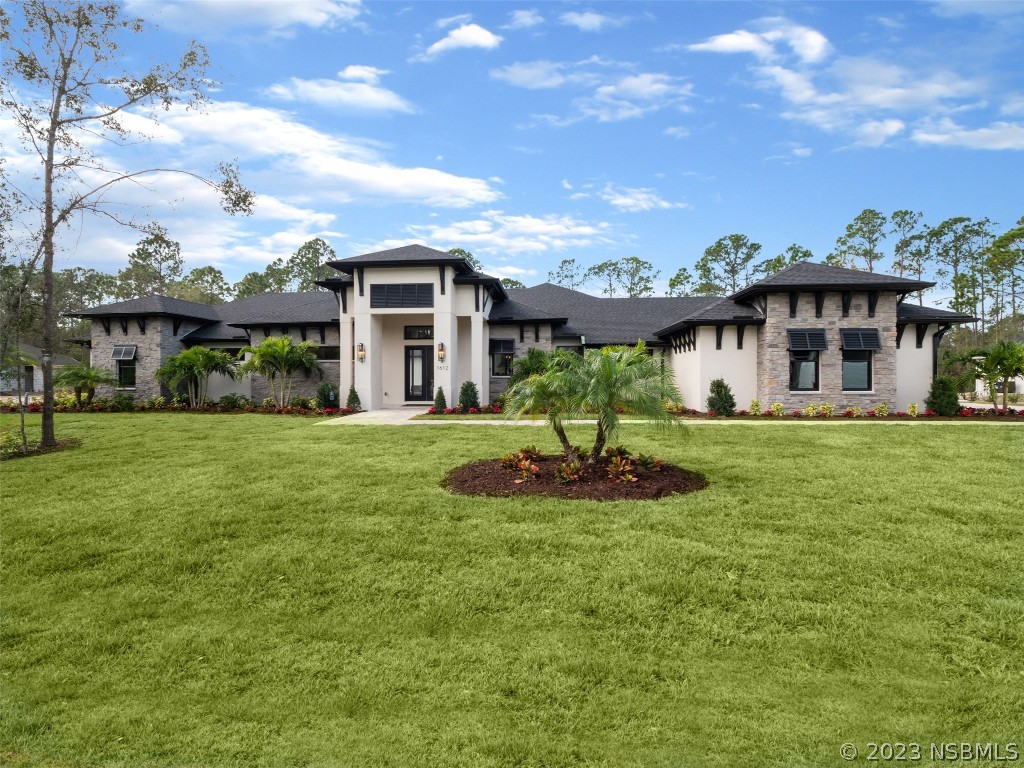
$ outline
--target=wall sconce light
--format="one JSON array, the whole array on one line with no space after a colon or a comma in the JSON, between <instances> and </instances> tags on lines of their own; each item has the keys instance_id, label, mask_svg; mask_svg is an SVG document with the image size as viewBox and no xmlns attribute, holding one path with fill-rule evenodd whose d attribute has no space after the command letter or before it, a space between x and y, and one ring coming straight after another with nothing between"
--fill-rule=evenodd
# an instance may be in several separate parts
<instances>
[{"instance_id":1,"label":"wall sconce light","mask_svg":"<svg viewBox=\"0 0 1024 768\"><path fill-rule=\"evenodd\" d=\"M443 342L439 342L437 346L437 354L439 362L444 362L446 354L445 346Z\"/></svg>"},{"instance_id":2,"label":"wall sconce light","mask_svg":"<svg viewBox=\"0 0 1024 768\"><path fill-rule=\"evenodd\" d=\"M357 357L360 362L365 362L366 352L365 346L362 342L357 345Z\"/></svg>"}]
</instances>

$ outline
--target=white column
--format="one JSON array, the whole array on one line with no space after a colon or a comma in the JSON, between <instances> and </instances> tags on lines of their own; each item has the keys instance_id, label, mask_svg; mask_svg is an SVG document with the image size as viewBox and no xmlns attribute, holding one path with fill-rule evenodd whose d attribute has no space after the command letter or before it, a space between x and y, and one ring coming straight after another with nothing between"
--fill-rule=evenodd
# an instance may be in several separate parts
<instances>
[{"instance_id":1,"label":"white column","mask_svg":"<svg viewBox=\"0 0 1024 768\"><path fill-rule=\"evenodd\" d=\"M339 371L339 404L343 405L346 401L350 388L353 383L354 365L352 317L347 314L340 314L339 335L340 358Z\"/></svg>"},{"instance_id":2,"label":"white column","mask_svg":"<svg viewBox=\"0 0 1024 768\"><path fill-rule=\"evenodd\" d=\"M356 348L355 377L355 386L364 410L376 410L381 408L383 404L382 373L382 316L366 313L355 314L354 331L354 340ZM363 343L365 356L360 362L358 348Z\"/></svg>"},{"instance_id":3,"label":"white column","mask_svg":"<svg viewBox=\"0 0 1024 768\"><path fill-rule=\"evenodd\" d=\"M434 340L435 344L434 363L434 389L436 394L437 387L443 388L447 402L451 408L458 402L459 383L457 379L457 316L449 311L441 312L434 311ZM437 359L437 345L442 343L445 347L445 361Z\"/></svg>"},{"instance_id":4,"label":"white column","mask_svg":"<svg viewBox=\"0 0 1024 768\"><path fill-rule=\"evenodd\" d=\"M483 315L475 312L471 317L470 347L471 351L471 378L477 386L480 396L481 406L490 403L489 388L489 377L486 365L487 357L487 342L484 332Z\"/></svg>"}]
</instances>

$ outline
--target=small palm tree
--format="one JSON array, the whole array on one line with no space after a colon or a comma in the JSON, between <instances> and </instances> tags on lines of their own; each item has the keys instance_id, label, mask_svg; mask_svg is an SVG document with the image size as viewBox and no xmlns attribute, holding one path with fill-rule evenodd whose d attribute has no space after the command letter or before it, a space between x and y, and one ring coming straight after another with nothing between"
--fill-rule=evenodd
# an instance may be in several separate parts
<instances>
[{"instance_id":1,"label":"small palm tree","mask_svg":"<svg viewBox=\"0 0 1024 768\"><path fill-rule=\"evenodd\" d=\"M249 359L239 367L239 372L243 373L256 372L268 379L272 396L279 407L283 408L290 400L293 376L299 372L316 373L322 378L324 372L316 357L316 345L310 341L294 344L290 337L268 337L257 347L244 347L239 354L249 354Z\"/></svg>"},{"instance_id":2,"label":"small palm tree","mask_svg":"<svg viewBox=\"0 0 1024 768\"><path fill-rule=\"evenodd\" d=\"M229 353L200 346L193 346L178 354L169 358L165 362L154 374L157 379L173 388L185 382L191 408L196 408L205 402L208 389L209 377L215 373L225 375L232 379L235 379L237 362Z\"/></svg>"},{"instance_id":3,"label":"small palm tree","mask_svg":"<svg viewBox=\"0 0 1024 768\"><path fill-rule=\"evenodd\" d=\"M1024 376L1024 344L1002 340L969 358L977 376L983 379L989 391L990 398L994 407L998 407L996 385L1002 383L1002 409L1007 410L1009 382L1016 378Z\"/></svg>"},{"instance_id":4,"label":"small palm tree","mask_svg":"<svg viewBox=\"0 0 1024 768\"><path fill-rule=\"evenodd\" d=\"M597 435L587 463L593 463L601 454L607 442L618 430L620 412L658 423L667 424L677 423L666 410L666 403L675 403L681 399L671 370L649 354L644 344L640 341L635 347L621 346L586 351L583 355L567 352L557 351L552 355L547 369L524 380L510 390L506 406L516 415L546 409L548 420L559 439L567 458L571 461L575 456L564 430L564 423L567 419L597 417Z\"/></svg>"},{"instance_id":5,"label":"small palm tree","mask_svg":"<svg viewBox=\"0 0 1024 768\"><path fill-rule=\"evenodd\" d=\"M90 405L94 398L97 387L107 385L117 385L117 379L107 369L95 368L83 365L65 367L54 375L54 382L55 386L71 388L74 392L76 405L80 410L83 406L82 398L83 392L86 396L85 405Z\"/></svg>"}]
</instances>

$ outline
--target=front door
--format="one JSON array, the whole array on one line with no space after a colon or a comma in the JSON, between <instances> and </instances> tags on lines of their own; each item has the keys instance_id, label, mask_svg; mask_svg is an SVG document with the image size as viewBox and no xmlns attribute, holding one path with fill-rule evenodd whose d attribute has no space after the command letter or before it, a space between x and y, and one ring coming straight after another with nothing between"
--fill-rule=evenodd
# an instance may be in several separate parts
<instances>
[{"instance_id":1,"label":"front door","mask_svg":"<svg viewBox=\"0 0 1024 768\"><path fill-rule=\"evenodd\" d=\"M433 399L433 346L406 346L405 351L405 401L429 401Z\"/></svg>"}]
</instances>

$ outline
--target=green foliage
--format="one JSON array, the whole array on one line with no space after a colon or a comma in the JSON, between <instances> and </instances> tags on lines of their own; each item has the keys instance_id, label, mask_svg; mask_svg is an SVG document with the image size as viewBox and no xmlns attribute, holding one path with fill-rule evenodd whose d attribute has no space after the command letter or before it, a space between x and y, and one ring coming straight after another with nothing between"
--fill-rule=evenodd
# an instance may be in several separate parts
<instances>
[{"instance_id":1,"label":"green foliage","mask_svg":"<svg viewBox=\"0 0 1024 768\"><path fill-rule=\"evenodd\" d=\"M563 259L555 270L548 273L548 280L553 283L570 289L575 290L583 286L587 279L587 271L578 265L574 259Z\"/></svg>"},{"instance_id":2,"label":"green foliage","mask_svg":"<svg viewBox=\"0 0 1024 768\"><path fill-rule=\"evenodd\" d=\"M166 359L155 373L156 379L172 388L185 384L190 406L196 408L206 401L210 376L216 373L234 379L239 366L234 356L226 352L196 345Z\"/></svg>"},{"instance_id":3,"label":"green foliage","mask_svg":"<svg viewBox=\"0 0 1024 768\"><path fill-rule=\"evenodd\" d=\"M638 479L634 472L634 467L629 457L615 455L610 460L606 470L609 481L616 483L626 483L637 482Z\"/></svg>"},{"instance_id":4,"label":"green foliage","mask_svg":"<svg viewBox=\"0 0 1024 768\"><path fill-rule=\"evenodd\" d=\"M316 398L316 406L322 409L329 408L336 408L340 407L338 387L330 381L322 381L317 389Z\"/></svg>"},{"instance_id":5,"label":"green foliage","mask_svg":"<svg viewBox=\"0 0 1024 768\"><path fill-rule=\"evenodd\" d=\"M818 409L818 416L829 418L834 417L836 406L834 403L821 403Z\"/></svg>"},{"instance_id":6,"label":"green foliage","mask_svg":"<svg viewBox=\"0 0 1024 768\"><path fill-rule=\"evenodd\" d=\"M621 458L631 458L632 454L625 446L621 445L607 447L605 450L605 455L610 458L618 457Z\"/></svg>"},{"instance_id":7,"label":"green foliage","mask_svg":"<svg viewBox=\"0 0 1024 768\"><path fill-rule=\"evenodd\" d=\"M907 410L908 415L913 418L917 418L919 415L919 405L915 402L913 402L908 405Z\"/></svg>"},{"instance_id":8,"label":"green foliage","mask_svg":"<svg viewBox=\"0 0 1024 768\"><path fill-rule=\"evenodd\" d=\"M562 483L578 482L584 476L584 468L582 462L576 458L576 460L560 463L556 468L555 472L557 480Z\"/></svg>"},{"instance_id":9,"label":"green foliage","mask_svg":"<svg viewBox=\"0 0 1024 768\"><path fill-rule=\"evenodd\" d=\"M704 254L697 264L701 285L699 292L705 295L713 295L719 291L708 291L713 286L720 287L721 291L736 292L752 282L754 271L753 260L759 255L762 248L761 244L751 241L747 236L740 234L731 234L721 238L705 250Z\"/></svg>"},{"instance_id":10,"label":"green foliage","mask_svg":"<svg viewBox=\"0 0 1024 768\"><path fill-rule=\"evenodd\" d=\"M770 408L770 413L774 416L782 416L784 413L784 405L780 402L774 402Z\"/></svg>"},{"instance_id":11,"label":"green foliage","mask_svg":"<svg viewBox=\"0 0 1024 768\"><path fill-rule=\"evenodd\" d=\"M465 381L460 387L458 406L467 412L470 408L480 409L479 393L476 384L472 381Z\"/></svg>"},{"instance_id":12,"label":"green foliage","mask_svg":"<svg viewBox=\"0 0 1024 768\"><path fill-rule=\"evenodd\" d=\"M674 276L669 279L666 296L686 296L690 294L693 286L693 277L687 268L683 267L678 270Z\"/></svg>"},{"instance_id":13,"label":"green foliage","mask_svg":"<svg viewBox=\"0 0 1024 768\"><path fill-rule=\"evenodd\" d=\"M117 379L108 370L101 368L93 368L85 365L65 367L54 375L54 382L55 386L71 388L74 392L75 401L78 408L91 404L95 395L96 388L100 386L112 386L117 384ZM82 394L87 396L83 405Z\"/></svg>"},{"instance_id":14,"label":"green foliage","mask_svg":"<svg viewBox=\"0 0 1024 768\"><path fill-rule=\"evenodd\" d=\"M448 408L446 397L443 388L439 386L436 391L433 403L433 407L436 413L442 413Z\"/></svg>"},{"instance_id":15,"label":"green foliage","mask_svg":"<svg viewBox=\"0 0 1024 768\"><path fill-rule=\"evenodd\" d=\"M169 295L172 284L179 280L182 274L184 262L179 243L170 239L166 230L158 226L153 226L146 237L139 241L134 251L129 254L129 266L117 274L117 296L121 299L138 298L154 294Z\"/></svg>"},{"instance_id":16,"label":"green foliage","mask_svg":"<svg viewBox=\"0 0 1024 768\"><path fill-rule=\"evenodd\" d=\"M473 270L477 272L483 272L483 264L470 252L461 248L452 248L447 251L448 254L461 258L467 261Z\"/></svg>"},{"instance_id":17,"label":"green foliage","mask_svg":"<svg viewBox=\"0 0 1024 768\"><path fill-rule=\"evenodd\" d=\"M592 463L601 455L607 440L614 436L618 428L620 411L662 425L679 423L666 411L666 402L677 403L680 398L671 369L647 353L646 346L640 341L635 347L624 346L585 350L583 355L557 350L551 354L547 367L543 373L531 376L509 390L506 406L508 415L520 416L530 413L544 412L557 435L567 459L572 460L575 456L564 429L565 419L597 417L597 434L587 462Z\"/></svg>"},{"instance_id":18,"label":"green foliage","mask_svg":"<svg viewBox=\"0 0 1024 768\"><path fill-rule=\"evenodd\" d=\"M889 411L888 404L884 401L875 406L874 410L876 417L885 417L889 415Z\"/></svg>"},{"instance_id":19,"label":"green foliage","mask_svg":"<svg viewBox=\"0 0 1024 768\"><path fill-rule=\"evenodd\" d=\"M736 402L730 386L721 377L712 381L709 388L709 394L706 402L708 410L722 416L733 416L736 411Z\"/></svg>"},{"instance_id":20,"label":"green foliage","mask_svg":"<svg viewBox=\"0 0 1024 768\"><path fill-rule=\"evenodd\" d=\"M362 410L360 398L353 384L350 388L349 392L347 396L346 406L353 411L357 412Z\"/></svg>"},{"instance_id":21,"label":"green foliage","mask_svg":"<svg viewBox=\"0 0 1024 768\"><path fill-rule=\"evenodd\" d=\"M925 408L940 416L954 416L960 411L958 387L954 378L946 376L936 376L932 382L927 396L925 400Z\"/></svg>"},{"instance_id":22,"label":"green foliage","mask_svg":"<svg viewBox=\"0 0 1024 768\"><path fill-rule=\"evenodd\" d=\"M517 483L525 482L534 479L539 471L539 467L534 463L534 459L541 454L536 449L526 448L516 453L505 455L500 462L502 467L506 469L520 474L520 478L515 481Z\"/></svg>"},{"instance_id":23,"label":"green foliage","mask_svg":"<svg viewBox=\"0 0 1024 768\"><path fill-rule=\"evenodd\" d=\"M316 373L322 378L324 372L316 357L316 344L310 340L296 344L287 336L266 338L258 347L249 346L242 349L240 354L250 355L249 359L238 368L239 372L245 374L255 372L265 377L269 382L272 396L280 408L291 399L292 378L299 372Z\"/></svg>"},{"instance_id":24,"label":"green foliage","mask_svg":"<svg viewBox=\"0 0 1024 768\"><path fill-rule=\"evenodd\" d=\"M300 396L291 398L288 404L290 408L308 409L316 407L316 397L312 398Z\"/></svg>"},{"instance_id":25,"label":"green foliage","mask_svg":"<svg viewBox=\"0 0 1024 768\"><path fill-rule=\"evenodd\" d=\"M508 380L508 388L511 389L517 384L530 376L542 374L546 371L550 360L550 353L538 348L530 347L524 356L514 359L512 363L512 370Z\"/></svg>"},{"instance_id":26,"label":"green foliage","mask_svg":"<svg viewBox=\"0 0 1024 768\"><path fill-rule=\"evenodd\" d=\"M524 283L516 279L507 277L504 277L499 280L505 289L522 289L527 287Z\"/></svg>"},{"instance_id":27,"label":"green foliage","mask_svg":"<svg viewBox=\"0 0 1024 768\"><path fill-rule=\"evenodd\" d=\"M130 412L135 410L135 401L132 395L124 392L120 392L115 394L111 401L112 405L112 410L120 412Z\"/></svg>"},{"instance_id":28,"label":"green foliage","mask_svg":"<svg viewBox=\"0 0 1024 768\"><path fill-rule=\"evenodd\" d=\"M239 393L229 393L220 397L218 403L222 408L229 409L244 409L249 403L249 399L245 396Z\"/></svg>"},{"instance_id":29,"label":"green foliage","mask_svg":"<svg viewBox=\"0 0 1024 768\"><path fill-rule=\"evenodd\" d=\"M751 401L749 411L750 415L757 416L762 415L762 407L761 403L759 399L755 399Z\"/></svg>"}]
</instances>

